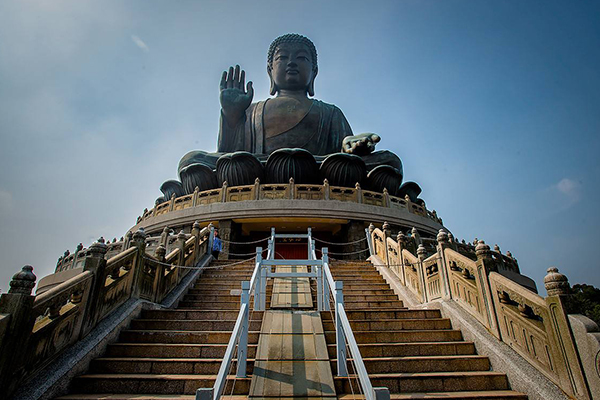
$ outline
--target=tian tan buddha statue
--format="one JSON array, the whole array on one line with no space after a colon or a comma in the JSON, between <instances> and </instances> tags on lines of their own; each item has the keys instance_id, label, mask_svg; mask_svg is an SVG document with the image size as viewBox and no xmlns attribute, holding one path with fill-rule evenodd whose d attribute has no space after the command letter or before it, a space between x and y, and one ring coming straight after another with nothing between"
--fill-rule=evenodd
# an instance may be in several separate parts
<instances>
[{"instance_id":1,"label":"tian tan buddha statue","mask_svg":"<svg viewBox=\"0 0 600 400\"><path fill-rule=\"evenodd\" d=\"M270 78L270 93L273 97L252 104L254 92L252 82L245 83L245 72L237 66L223 72L220 84L221 111L217 153L191 151L181 159L178 170L181 181L166 181L161 188L165 196L160 201L193 192L196 186L200 191L219 187L226 181L229 186L251 185L258 177L262 183L287 183L291 177L298 184L319 184L326 178L332 186L355 187L357 182L366 189L382 192L385 187L393 195L402 196L409 195L414 202L421 190L415 182L408 182L401 186L403 173L400 158L388 151L373 151L381 137L372 133L355 135L341 110L336 106L313 98L318 69L316 48L310 39L298 34L287 34L274 39L269 48L267 58L267 72Z\"/></svg>"}]
</instances>

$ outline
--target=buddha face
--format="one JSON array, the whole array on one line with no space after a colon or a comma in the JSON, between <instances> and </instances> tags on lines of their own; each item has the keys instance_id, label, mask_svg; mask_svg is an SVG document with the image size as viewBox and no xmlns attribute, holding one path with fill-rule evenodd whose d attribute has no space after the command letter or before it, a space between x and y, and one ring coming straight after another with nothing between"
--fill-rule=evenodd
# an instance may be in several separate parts
<instances>
[{"instance_id":1,"label":"buddha face","mask_svg":"<svg viewBox=\"0 0 600 400\"><path fill-rule=\"evenodd\" d=\"M275 85L275 91L284 90L296 91L301 90L312 92L311 87L317 72L313 68L313 62L310 51L304 44L296 43L283 43L276 47L273 57L272 67L268 69L269 74L272 81Z\"/></svg>"}]
</instances>

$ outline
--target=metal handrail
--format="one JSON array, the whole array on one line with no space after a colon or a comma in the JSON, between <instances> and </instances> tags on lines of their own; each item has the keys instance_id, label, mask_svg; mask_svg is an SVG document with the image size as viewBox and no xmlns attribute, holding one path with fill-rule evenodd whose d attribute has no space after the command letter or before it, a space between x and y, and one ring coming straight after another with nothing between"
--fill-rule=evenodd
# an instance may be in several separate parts
<instances>
[{"instance_id":1,"label":"metal handrail","mask_svg":"<svg viewBox=\"0 0 600 400\"><path fill-rule=\"evenodd\" d=\"M290 276L316 278L318 295L318 310L329 310L329 291L331 290L335 305L336 350L337 357L338 376L348 376L347 366L346 345L347 341L359 381L365 395L366 400L385 400L390 398L388 388L373 388L344 308L343 299L343 282L334 280L329 267L328 248L322 248L322 260L317 260L315 242L312 238L310 228L307 235L293 234L285 234L277 235L272 227L266 259L262 260L262 247L257 247L255 267L250 280L242 282L241 305L227 348L213 387L197 389L196 400L218 400L222 395L226 382L227 374L231 367L234 352L237 345L237 362L236 377L246 377L250 299L250 295L254 295L254 310L265 310L266 296L266 281L268 277ZM275 249L275 239L288 237L301 238L308 238L308 260L283 260L279 262L274 261ZM271 271L271 267L277 265L303 265L315 267L312 271L305 273L276 273Z\"/></svg>"}]
</instances>

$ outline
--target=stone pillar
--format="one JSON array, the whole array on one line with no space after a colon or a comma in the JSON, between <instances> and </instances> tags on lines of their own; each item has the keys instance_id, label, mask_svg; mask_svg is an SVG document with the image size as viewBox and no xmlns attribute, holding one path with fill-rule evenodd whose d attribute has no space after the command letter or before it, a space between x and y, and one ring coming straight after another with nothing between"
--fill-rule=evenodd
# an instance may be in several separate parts
<instances>
[{"instance_id":1,"label":"stone pillar","mask_svg":"<svg viewBox=\"0 0 600 400\"><path fill-rule=\"evenodd\" d=\"M128 231L125 236L123 247L123 251L129 248L130 246L132 236L132 232L130 231Z\"/></svg>"},{"instance_id":2,"label":"stone pillar","mask_svg":"<svg viewBox=\"0 0 600 400\"><path fill-rule=\"evenodd\" d=\"M194 261L194 265L198 262L201 255L199 249L199 245L201 240L200 235L201 227L200 223L197 219L193 224L191 234L195 237L194 244L193 257Z\"/></svg>"},{"instance_id":3,"label":"stone pillar","mask_svg":"<svg viewBox=\"0 0 600 400\"><path fill-rule=\"evenodd\" d=\"M357 198L357 203L361 204L362 203L363 203L362 189L360 183L357 182L355 185L356 192Z\"/></svg>"},{"instance_id":4,"label":"stone pillar","mask_svg":"<svg viewBox=\"0 0 600 400\"><path fill-rule=\"evenodd\" d=\"M389 262L388 247L387 238L392 236L391 235L391 231L390 226L387 221L383 224L382 228L383 234L383 241L385 252L385 262L389 269Z\"/></svg>"},{"instance_id":5,"label":"stone pillar","mask_svg":"<svg viewBox=\"0 0 600 400\"><path fill-rule=\"evenodd\" d=\"M547 270L548 272L544 279L544 284L548 295L545 300L550 314L551 322L551 326L554 328L552 333L554 345L552 350L557 353L555 357L559 359L562 358L563 362L557 363L558 375L561 382L560 387L570 395L578 399L591 399L592 397L587 386L582 366L569 321L568 316L571 306L571 290L570 285L566 276L560 273L556 267L552 267Z\"/></svg>"},{"instance_id":6,"label":"stone pillar","mask_svg":"<svg viewBox=\"0 0 600 400\"><path fill-rule=\"evenodd\" d=\"M85 314L85 319L82 325L82 330L79 337L82 338L96 325L99 296L104 287L106 279L105 269L107 265L105 255L107 251L107 247L102 238L100 238L87 249L83 270L92 272L94 276L90 288L90 292L86 306Z\"/></svg>"},{"instance_id":7,"label":"stone pillar","mask_svg":"<svg viewBox=\"0 0 600 400\"><path fill-rule=\"evenodd\" d=\"M144 229L141 228L135 232L132 237L132 247L137 247L137 253L133 270L133 279L132 298L139 298L141 290L141 283L140 281L144 264L144 260L146 244L145 242L146 236Z\"/></svg>"},{"instance_id":8,"label":"stone pillar","mask_svg":"<svg viewBox=\"0 0 600 400\"><path fill-rule=\"evenodd\" d=\"M445 229L440 229L437 236L437 241L438 243L437 248L438 258L437 263L441 276L441 293L443 299L451 299L449 273L447 269L447 263L445 254L445 250L451 247L450 236Z\"/></svg>"},{"instance_id":9,"label":"stone pillar","mask_svg":"<svg viewBox=\"0 0 600 400\"><path fill-rule=\"evenodd\" d=\"M295 199L295 182L293 178L291 177L290 176L289 183L289 197L291 200Z\"/></svg>"},{"instance_id":10,"label":"stone pillar","mask_svg":"<svg viewBox=\"0 0 600 400\"><path fill-rule=\"evenodd\" d=\"M218 260L228 260L229 258L230 245L229 242L231 240L233 224L233 220L219 220L219 226L218 230L219 236L222 240L222 250L219 255Z\"/></svg>"},{"instance_id":11,"label":"stone pillar","mask_svg":"<svg viewBox=\"0 0 600 400\"><path fill-rule=\"evenodd\" d=\"M417 251L418 261L419 259L418 272L420 281L422 289L423 299L422 298L423 303L428 302L428 291L426 283L424 267L423 262L426 258L426 250L422 243L418 245Z\"/></svg>"},{"instance_id":12,"label":"stone pillar","mask_svg":"<svg viewBox=\"0 0 600 400\"><path fill-rule=\"evenodd\" d=\"M161 244L155 249L155 258L162 264L158 264L155 279L153 285L154 302L161 302L163 295L163 290L165 270L166 266L165 264L166 248Z\"/></svg>"},{"instance_id":13,"label":"stone pillar","mask_svg":"<svg viewBox=\"0 0 600 400\"><path fill-rule=\"evenodd\" d=\"M227 189L228 185L227 181L224 181L222 185L221 202L226 202L227 200Z\"/></svg>"},{"instance_id":14,"label":"stone pillar","mask_svg":"<svg viewBox=\"0 0 600 400\"><path fill-rule=\"evenodd\" d=\"M30 315L36 297L31 294L36 281L32 266L27 265L11 279L9 292L0 296L0 385L2 393L8 397L17 387L23 374L23 363L28 341L35 321Z\"/></svg>"},{"instance_id":15,"label":"stone pillar","mask_svg":"<svg viewBox=\"0 0 600 400\"><path fill-rule=\"evenodd\" d=\"M181 265L181 266L185 265L185 249L186 235L182 229L178 234L177 237L176 245L179 250L179 254L177 262L176 266L177 265Z\"/></svg>"},{"instance_id":16,"label":"stone pillar","mask_svg":"<svg viewBox=\"0 0 600 400\"><path fill-rule=\"evenodd\" d=\"M491 288L488 276L491 271L497 272L497 268L491 254L490 248L483 240L479 240L475 250L477 258L476 265L476 270L474 274L479 295L483 302L482 306L485 311L485 314L487 322L487 327L493 335L500 339L501 335L499 330L497 317L493 301Z\"/></svg>"},{"instance_id":17,"label":"stone pillar","mask_svg":"<svg viewBox=\"0 0 600 400\"><path fill-rule=\"evenodd\" d=\"M254 200L260 200L260 180L258 177L255 179L254 186Z\"/></svg>"},{"instance_id":18,"label":"stone pillar","mask_svg":"<svg viewBox=\"0 0 600 400\"><path fill-rule=\"evenodd\" d=\"M345 251L349 253L355 253L349 255L348 258L354 260L360 260L365 258L365 253L356 253L360 251L367 248L365 241L357 242L362 239L365 238L365 233L364 226L362 221L351 220L347 226L347 233L346 242L356 242L352 244L345 246Z\"/></svg>"},{"instance_id":19,"label":"stone pillar","mask_svg":"<svg viewBox=\"0 0 600 400\"><path fill-rule=\"evenodd\" d=\"M399 270L399 277L402 283L406 286L406 276L405 269L406 267L404 262L403 249L405 249L406 243L407 243L407 239L405 235L402 231L399 231L398 236L397 234L398 251L400 263Z\"/></svg>"},{"instance_id":20,"label":"stone pillar","mask_svg":"<svg viewBox=\"0 0 600 400\"><path fill-rule=\"evenodd\" d=\"M199 191L199 187L197 186L196 186L193 193L192 200L192 205L193 207L197 206L197 203Z\"/></svg>"},{"instance_id":21,"label":"stone pillar","mask_svg":"<svg viewBox=\"0 0 600 400\"><path fill-rule=\"evenodd\" d=\"M324 179L323 184L324 199L327 200L331 199L330 198L330 187L329 183L327 179Z\"/></svg>"}]
</instances>

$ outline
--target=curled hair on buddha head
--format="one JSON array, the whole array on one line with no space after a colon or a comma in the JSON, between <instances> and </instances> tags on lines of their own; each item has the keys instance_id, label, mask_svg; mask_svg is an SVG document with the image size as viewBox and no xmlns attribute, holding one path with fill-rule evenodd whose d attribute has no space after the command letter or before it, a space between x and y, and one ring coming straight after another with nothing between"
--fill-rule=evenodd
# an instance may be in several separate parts
<instances>
[{"instance_id":1,"label":"curled hair on buddha head","mask_svg":"<svg viewBox=\"0 0 600 400\"><path fill-rule=\"evenodd\" d=\"M274 54L279 45L285 43L290 43L294 44L296 43L303 44L308 48L311 55L313 68L313 72L315 76L318 70L317 57L317 52L314 43L308 38L302 35L293 33L282 35L273 40L269 48L267 58L267 65L268 71L271 71L273 62ZM314 96L314 75L308 91L310 96ZM272 79L271 80L271 87L270 92L273 96L276 93L277 89Z\"/></svg>"}]
</instances>

